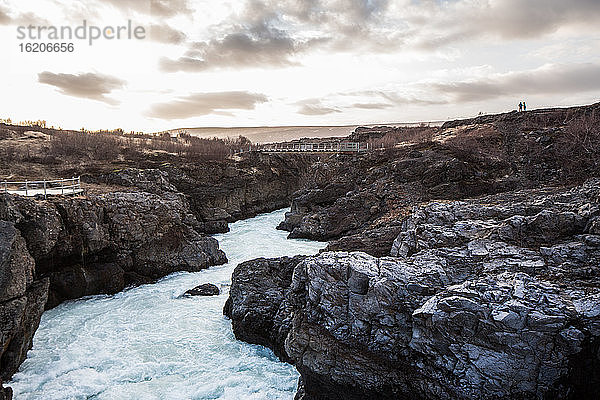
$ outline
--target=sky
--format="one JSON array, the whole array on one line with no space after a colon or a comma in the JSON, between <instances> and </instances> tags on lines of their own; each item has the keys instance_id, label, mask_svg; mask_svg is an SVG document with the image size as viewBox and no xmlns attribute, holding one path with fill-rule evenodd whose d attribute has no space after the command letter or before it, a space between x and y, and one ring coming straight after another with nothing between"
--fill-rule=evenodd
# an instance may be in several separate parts
<instances>
[{"instance_id":1,"label":"sky","mask_svg":"<svg viewBox=\"0 0 600 400\"><path fill-rule=\"evenodd\" d=\"M522 99L532 108L589 104L600 100L600 0L247 0L0 0L1 78L0 117L16 121L45 119L51 125L72 129L122 129L149 132L186 127L224 126L350 125L443 120L514 110ZM73 43L73 52L27 52L27 46L43 43ZM75 29L85 24L86 39L50 36L51 27ZM108 35L90 42L92 27ZM139 36L128 35L137 27Z\"/></svg>"}]
</instances>

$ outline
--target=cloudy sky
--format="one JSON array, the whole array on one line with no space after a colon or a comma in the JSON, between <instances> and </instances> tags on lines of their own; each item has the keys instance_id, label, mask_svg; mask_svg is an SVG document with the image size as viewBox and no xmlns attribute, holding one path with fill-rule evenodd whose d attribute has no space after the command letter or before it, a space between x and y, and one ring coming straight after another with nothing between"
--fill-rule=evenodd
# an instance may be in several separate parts
<instances>
[{"instance_id":1,"label":"cloudy sky","mask_svg":"<svg viewBox=\"0 0 600 400\"><path fill-rule=\"evenodd\" d=\"M600 102L600 0L109 0L0 0L0 46L5 56L0 64L1 83L0 118L43 119L66 128L123 128L127 130L157 131L169 128L211 126L336 125L437 120L512 110L523 98L531 108ZM20 44L41 42L36 38L18 39L18 26L79 26L85 24L115 30L120 26L142 26L147 36L143 39L99 39L90 44L88 39L41 40L47 43L74 43L73 53L21 53Z\"/></svg>"}]
</instances>

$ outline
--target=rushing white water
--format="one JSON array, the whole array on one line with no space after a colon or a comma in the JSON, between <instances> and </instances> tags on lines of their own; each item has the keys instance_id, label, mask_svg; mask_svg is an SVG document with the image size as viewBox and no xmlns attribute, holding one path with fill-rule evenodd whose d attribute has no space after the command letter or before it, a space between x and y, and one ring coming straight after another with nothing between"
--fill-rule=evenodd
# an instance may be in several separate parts
<instances>
[{"instance_id":1,"label":"rushing white water","mask_svg":"<svg viewBox=\"0 0 600 400\"><path fill-rule=\"evenodd\" d=\"M222 316L222 309L227 296L233 268L240 262L254 258L315 253L326 244L302 240L286 240L286 233L274 229L283 216L283 210L230 224L230 233L215 236L231 262L196 273L175 273L154 284L133 288L112 296L94 296L65 303L44 313L27 359L8 385L13 388L15 400L30 399L275 399L292 399L295 391L298 375L292 366L280 362L269 349L236 341L231 330L231 323ZM180 297L186 290L202 283L213 283L221 287L222 294L214 297Z\"/></svg>"}]
</instances>

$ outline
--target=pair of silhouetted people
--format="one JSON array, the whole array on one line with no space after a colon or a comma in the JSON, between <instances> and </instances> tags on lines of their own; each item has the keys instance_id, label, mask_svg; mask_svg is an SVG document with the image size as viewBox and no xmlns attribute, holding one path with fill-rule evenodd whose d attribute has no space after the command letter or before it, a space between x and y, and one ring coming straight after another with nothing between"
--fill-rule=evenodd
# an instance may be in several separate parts
<instances>
[{"instance_id":1,"label":"pair of silhouetted people","mask_svg":"<svg viewBox=\"0 0 600 400\"><path fill-rule=\"evenodd\" d=\"M523 101L524 102L520 102L518 106L519 108L519 112L526 111L527 109L526 103Z\"/></svg>"}]
</instances>

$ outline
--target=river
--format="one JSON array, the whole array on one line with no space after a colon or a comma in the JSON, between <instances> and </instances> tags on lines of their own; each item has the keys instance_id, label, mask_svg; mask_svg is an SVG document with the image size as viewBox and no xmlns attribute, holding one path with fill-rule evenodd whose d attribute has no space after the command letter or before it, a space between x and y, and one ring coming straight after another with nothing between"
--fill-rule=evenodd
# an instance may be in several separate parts
<instances>
[{"instance_id":1,"label":"river","mask_svg":"<svg viewBox=\"0 0 600 400\"><path fill-rule=\"evenodd\" d=\"M304 240L286 240L286 233L274 228L283 218L285 209L231 224L229 233L215 235L230 261L226 264L195 273L175 273L153 284L132 288L111 296L99 295L68 302L44 313L27 358L8 385L13 388L15 400L34 399L136 399L293 399L299 374L293 367L281 362L266 348L237 341L233 335L230 321L223 317L222 308L227 297L232 272L237 263L254 258L316 253L326 244ZM221 295L212 297L180 297L185 291L201 283L214 283L221 288Z\"/></svg>"}]
</instances>

